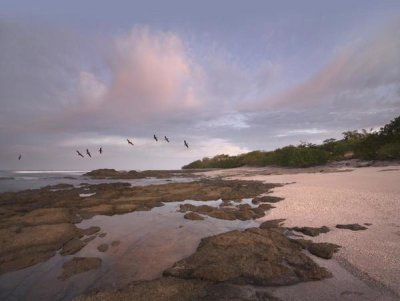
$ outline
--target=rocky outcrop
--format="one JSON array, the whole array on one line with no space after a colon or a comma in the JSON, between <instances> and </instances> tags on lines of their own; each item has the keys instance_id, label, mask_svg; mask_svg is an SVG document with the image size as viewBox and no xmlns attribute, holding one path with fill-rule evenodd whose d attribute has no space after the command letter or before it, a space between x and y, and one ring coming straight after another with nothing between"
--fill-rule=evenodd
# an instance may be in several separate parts
<instances>
[{"instance_id":1,"label":"rocky outcrop","mask_svg":"<svg viewBox=\"0 0 400 301\"><path fill-rule=\"evenodd\" d=\"M264 216L266 211L274 207L267 204L260 204L257 208L253 208L247 204L241 204L236 206L230 207L221 206L217 207L207 206L209 205L200 205L198 206L190 204L181 204L180 207L180 212L185 212L189 211L198 213L209 216L214 218L226 220L245 220L256 219Z\"/></svg>"},{"instance_id":2,"label":"rocky outcrop","mask_svg":"<svg viewBox=\"0 0 400 301\"><path fill-rule=\"evenodd\" d=\"M86 245L85 242L84 242L77 238L73 238L73 239L67 242L63 247L60 252L60 254L64 256L67 255L71 255L76 253L80 250Z\"/></svg>"},{"instance_id":3,"label":"rocky outcrop","mask_svg":"<svg viewBox=\"0 0 400 301\"><path fill-rule=\"evenodd\" d=\"M189 212L184 215L185 220L186 219L193 220L205 220L203 219L205 218L200 215L194 212Z\"/></svg>"},{"instance_id":4,"label":"rocky outcrop","mask_svg":"<svg viewBox=\"0 0 400 301\"><path fill-rule=\"evenodd\" d=\"M327 233L331 230L328 227L324 226L320 227L294 227L289 229L295 231L300 232L308 236L312 236L313 237L317 236L321 233Z\"/></svg>"},{"instance_id":5,"label":"rocky outcrop","mask_svg":"<svg viewBox=\"0 0 400 301\"><path fill-rule=\"evenodd\" d=\"M106 252L108 250L109 246L108 244L104 243L102 244L100 244L97 248L99 252Z\"/></svg>"},{"instance_id":6,"label":"rocky outcrop","mask_svg":"<svg viewBox=\"0 0 400 301\"><path fill-rule=\"evenodd\" d=\"M342 229L346 229L350 230L355 231L365 230L369 228L362 226L358 224L339 224L335 226L337 227L335 228Z\"/></svg>"},{"instance_id":7,"label":"rocky outcrop","mask_svg":"<svg viewBox=\"0 0 400 301\"><path fill-rule=\"evenodd\" d=\"M263 230L258 228L251 228L244 231L232 231L203 239L195 253L187 258L177 262L174 266L164 271L164 275L187 279L201 279L214 282L222 282L226 281L244 284L252 284L268 286L285 285L306 281L323 279L332 276L327 270L319 266L303 253L299 245L291 241L279 231L272 229Z\"/></svg>"},{"instance_id":8,"label":"rocky outcrop","mask_svg":"<svg viewBox=\"0 0 400 301\"><path fill-rule=\"evenodd\" d=\"M276 203L281 201L285 199L284 198L273 196L265 195L267 196L262 196L254 198L252 201L253 204L257 204L265 202L270 203Z\"/></svg>"}]
</instances>

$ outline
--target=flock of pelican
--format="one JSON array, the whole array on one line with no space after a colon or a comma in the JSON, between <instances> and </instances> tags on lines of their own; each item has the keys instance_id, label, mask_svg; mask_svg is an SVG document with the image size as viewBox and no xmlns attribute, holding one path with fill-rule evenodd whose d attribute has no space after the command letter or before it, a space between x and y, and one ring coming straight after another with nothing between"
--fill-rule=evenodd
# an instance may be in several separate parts
<instances>
[{"instance_id":1,"label":"flock of pelican","mask_svg":"<svg viewBox=\"0 0 400 301\"><path fill-rule=\"evenodd\" d=\"M89 150L89 149L86 149L86 153L91 159L92 155L90 151ZM84 158L84 155L78 150L76 150L76 152L80 157ZM130 139L126 139L129 145L135 146L134 145L134 144ZM164 140L168 143L170 143L169 138L166 136L164 136ZM186 140L184 140L184 146L187 148L189 148L189 146ZM158 142L158 138L154 133L153 137L156 142ZM100 154L100 156L103 152L103 150L101 146L98 151ZM22 158L22 154L19 154L18 159L19 160L23 159Z\"/></svg>"},{"instance_id":2,"label":"flock of pelican","mask_svg":"<svg viewBox=\"0 0 400 301\"><path fill-rule=\"evenodd\" d=\"M134 144L130 139L126 139L128 144L132 146L134 146ZM84 158L84 155L78 150L76 150L77 154L81 157ZM92 156L90 152L89 149L86 149L86 153L89 157L93 157ZM164 140L168 143L170 143L170 141L168 137L166 136L164 136ZM159 140L158 138L154 133L153 137L156 142L160 141ZM187 148L189 148L189 146L186 140L184 140L184 146ZM101 155L103 151L101 146L98 151ZM22 155L20 155L19 160L21 156Z\"/></svg>"}]
</instances>

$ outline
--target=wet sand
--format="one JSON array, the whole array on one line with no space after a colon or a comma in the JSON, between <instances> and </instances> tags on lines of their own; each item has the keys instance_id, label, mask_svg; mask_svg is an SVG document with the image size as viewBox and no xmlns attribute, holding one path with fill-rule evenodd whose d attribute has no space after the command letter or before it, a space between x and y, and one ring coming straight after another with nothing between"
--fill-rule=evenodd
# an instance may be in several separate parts
<instances>
[{"instance_id":1,"label":"wet sand","mask_svg":"<svg viewBox=\"0 0 400 301\"><path fill-rule=\"evenodd\" d=\"M270 183L293 183L280 187L274 188L274 195L285 198L285 200L276 204L276 208L272 210L261 220L286 218L285 226L309 226L314 227L327 226L332 230L312 239L316 242L327 241L341 245L342 249L335 255L336 260L343 266L350 270L359 270L358 276L366 280L375 280L400 295L400 171L398 167L365 167L348 172L330 173L304 173L280 175L262 175L242 176L232 173L230 178L258 180ZM354 231L335 228L336 224L348 224L351 223L372 223L366 231ZM357 296L353 294L351 300L367 298L365 291L363 295ZM373 298L368 300L382 300ZM308 282L302 285L309 286ZM218 175L216 171L213 176Z\"/></svg>"}]
</instances>

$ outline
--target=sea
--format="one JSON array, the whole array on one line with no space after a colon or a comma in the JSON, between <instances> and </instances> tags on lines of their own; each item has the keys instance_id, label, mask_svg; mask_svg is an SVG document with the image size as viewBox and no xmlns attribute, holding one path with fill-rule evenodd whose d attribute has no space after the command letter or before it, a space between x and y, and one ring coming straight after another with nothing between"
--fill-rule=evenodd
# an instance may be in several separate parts
<instances>
[{"instance_id":1,"label":"sea","mask_svg":"<svg viewBox=\"0 0 400 301\"><path fill-rule=\"evenodd\" d=\"M97 184L103 183L124 182L130 183L133 186L140 186L156 184L164 184L174 182L189 182L193 180L192 178L173 177L161 179L155 178L133 179L92 179L84 175L89 171L85 171L45 170L0 170L0 193L5 192L14 192L29 189L38 189L50 185L54 185L63 183L78 186L82 183Z\"/></svg>"}]
</instances>

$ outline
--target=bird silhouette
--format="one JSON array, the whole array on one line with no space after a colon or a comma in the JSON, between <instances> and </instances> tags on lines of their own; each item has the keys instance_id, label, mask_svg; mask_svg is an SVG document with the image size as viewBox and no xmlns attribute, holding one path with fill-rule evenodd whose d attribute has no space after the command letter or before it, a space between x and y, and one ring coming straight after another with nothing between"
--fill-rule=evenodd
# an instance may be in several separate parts
<instances>
[{"instance_id":1,"label":"bird silhouette","mask_svg":"<svg viewBox=\"0 0 400 301\"><path fill-rule=\"evenodd\" d=\"M153 137L157 143L158 139L157 136L154 134Z\"/></svg>"},{"instance_id":2,"label":"bird silhouette","mask_svg":"<svg viewBox=\"0 0 400 301\"><path fill-rule=\"evenodd\" d=\"M87 148L86 151L86 152L89 157L91 157L91 154Z\"/></svg>"},{"instance_id":3,"label":"bird silhouette","mask_svg":"<svg viewBox=\"0 0 400 301\"><path fill-rule=\"evenodd\" d=\"M128 139L127 140L128 144L133 145L131 146L135 145Z\"/></svg>"},{"instance_id":4,"label":"bird silhouette","mask_svg":"<svg viewBox=\"0 0 400 301\"><path fill-rule=\"evenodd\" d=\"M165 141L169 143L170 142L168 138L169 137L164 136Z\"/></svg>"},{"instance_id":5,"label":"bird silhouette","mask_svg":"<svg viewBox=\"0 0 400 301\"><path fill-rule=\"evenodd\" d=\"M184 140L184 145L188 148L189 148L188 143L187 144L186 140Z\"/></svg>"},{"instance_id":6,"label":"bird silhouette","mask_svg":"<svg viewBox=\"0 0 400 301\"><path fill-rule=\"evenodd\" d=\"M22 156L21 153L18 158L18 160L21 160Z\"/></svg>"},{"instance_id":7,"label":"bird silhouette","mask_svg":"<svg viewBox=\"0 0 400 301\"><path fill-rule=\"evenodd\" d=\"M85 157L81 154L83 153L81 153L77 150L76 149L77 154L83 158Z\"/></svg>"},{"instance_id":8,"label":"bird silhouette","mask_svg":"<svg viewBox=\"0 0 400 301\"><path fill-rule=\"evenodd\" d=\"M102 154L102 147L99 148L99 153Z\"/></svg>"}]
</instances>

